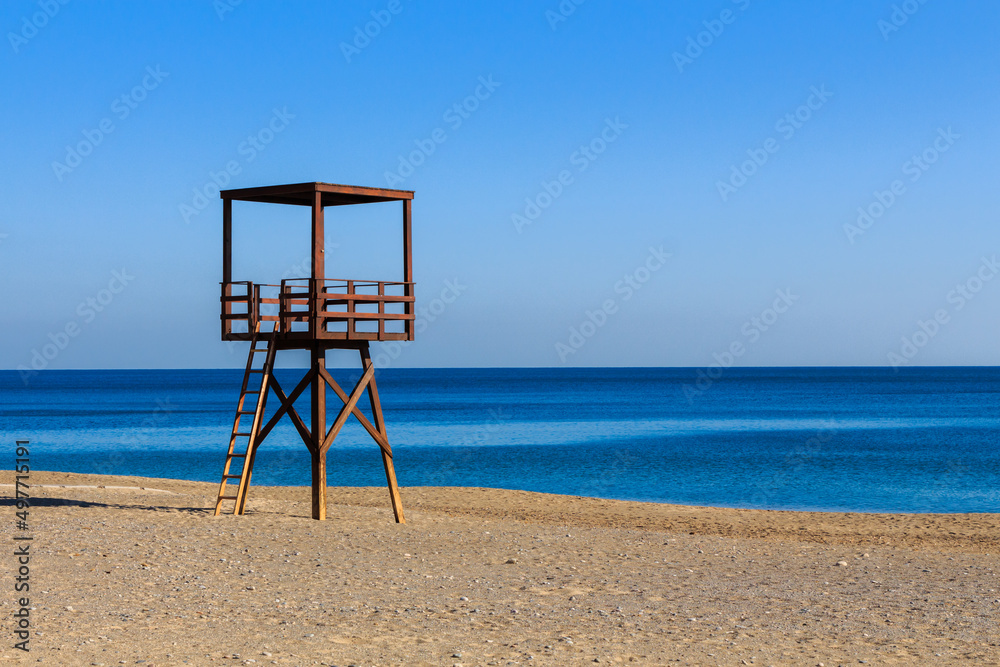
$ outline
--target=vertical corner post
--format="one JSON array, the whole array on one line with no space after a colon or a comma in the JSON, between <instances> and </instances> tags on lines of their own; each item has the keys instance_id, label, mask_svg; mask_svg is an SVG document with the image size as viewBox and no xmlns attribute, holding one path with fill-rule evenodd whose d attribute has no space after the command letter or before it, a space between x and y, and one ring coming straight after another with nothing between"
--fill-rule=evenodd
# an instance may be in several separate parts
<instances>
[{"instance_id":1,"label":"vertical corner post","mask_svg":"<svg viewBox=\"0 0 1000 667\"><path fill-rule=\"evenodd\" d=\"M223 202L223 246L222 311L223 315L222 322L222 334L223 340L231 331L232 321L229 317L232 313L232 302L227 298L232 296L232 200L224 197Z\"/></svg>"},{"instance_id":2,"label":"vertical corner post","mask_svg":"<svg viewBox=\"0 0 1000 667\"><path fill-rule=\"evenodd\" d=\"M313 194L311 234L311 276L309 292L311 318L310 327L314 341L311 351L311 371L313 375L311 391L312 481L312 517L317 520L324 520L326 516L326 453L322 446L326 435L326 384L319 371L325 370L325 350L318 341L325 326L322 314L324 301L321 295L325 291L324 215L321 191L315 190Z\"/></svg>"},{"instance_id":3,"label":"vertical corner post","mask_svg":"<svg viewBox=\"0 0 1000 667\"><path fill-rule=\"evenodd\" d=\"M311 258L311 277L309 290L310 294L310 309L311 315L310 330L314 339L321 338L325 325L321 314L323 309L323 301L320 295L324 291L325 281L325 261L324 214L322 200L322 192L315 190L313 199L312 210L311 241L312 245Z\"/></svg>"},{"instance_id":4,"label":"vertical corner post","mask_svg":"<svg viewBox=\"0 0 1000 667\"><path fill-rule=\"evenodd\" d=\"M403 207L403 255L404 291L404 295L410 298L414 296L412 265L412 237L411 228L412 202L409 198L402 201ZM412 319L406 319L405 326L407 340L414 340L414 323ZM412 317L416 311L414 302L407 302L406 307L406 313Z\"/></svg>"}]
</instances>

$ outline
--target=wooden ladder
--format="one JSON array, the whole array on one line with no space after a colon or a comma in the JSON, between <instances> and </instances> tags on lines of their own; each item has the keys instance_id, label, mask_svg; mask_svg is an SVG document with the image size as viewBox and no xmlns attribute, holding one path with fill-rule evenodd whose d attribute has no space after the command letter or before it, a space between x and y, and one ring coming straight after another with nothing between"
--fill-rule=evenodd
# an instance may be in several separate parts
<instances>
[{"instance_id":1,"label":"wooden ladder","mask_svg":"<svg viewBox=\"0 0 1000 667\"><path fill-rule=\"evenodd\" d=\"M246 499L252 471L257 442L266 405L270 379L274 366L274 361L277 348L273 340L260 337L260 322L256 322L254 330L242 385L214 514L219 516L224 501L229 500L234 501L233 514L241 516L244 512ZM227 486L231 480L239 480L235 495L227 495ZM265 353L264 365L256 369L254 365L257 354ZM242 459L242 464L238 473L233 473L231 467L234 459ZM255 396L253 409L246 409L248 395ZM245 446L236 444L241 437L246 439ZM250 380L256 375L260 376L259 384ZM248 426L244 418L252 416L252 421ZM278 333L276 322L274 333ZM258 346L258 342L263 342L263 346Z\"/></svg>"}]
</instances>

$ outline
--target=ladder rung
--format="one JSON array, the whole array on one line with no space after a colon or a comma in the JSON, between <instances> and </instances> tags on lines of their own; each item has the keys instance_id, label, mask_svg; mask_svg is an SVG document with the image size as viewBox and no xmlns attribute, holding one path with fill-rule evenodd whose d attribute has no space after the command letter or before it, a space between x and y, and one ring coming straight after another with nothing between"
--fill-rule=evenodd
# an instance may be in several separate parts
<instances>
[{"instance_id":1,"label":"ladder rung","mask_svg":"<svg viewBox=\"0 0 1000 667\"><path fill-rule=\"evenodd\" d=\"M244 458L248 455L244 454L233 453L228 455L231 458L237 457Z\"/></svg>"},{"instance_id":2,"label":"ladder rung","mask_svg":"<svg viewBox=\"0 0 1000 667\"><path fill-rule=\"evenodd\" d=\"M265 372L264 369L249 369L248 372L251 373L261 373Z\"/></svg>"},{"instance_id":3,"label":"ladder rung","mask_svg":"<svg viewBox=\"0 0 1000 667\"><path fill-rule=\"evenodd\" d=\"M238 413L237 414L243 415L248 414L256 414L256 410L249 411L245 411L241 410L236 412Z\"/></svg>"},{"instance_id":4,"label":"ladder rung","mask_svg":"<svg viewBox=\"0 0 1000 667\"><path fill-rule=\"evenodd\" d=\"M247 390L243 393L248 394L258 394L261 392L258 390Z\"/></svg>"},{"instance_id":5,"label":"ladder rung","mask_svg":"<svg viewBox=\"0 0 1000 667\"><path fill-rule=\"evenodd\" d=\"M264 347L266 348L254 348L250 349L251 353L266 352L268 351L268 348Z\"/></svg>"},{"instance_id":6,"label":"ladder rung","mask_svg":"<svg viewBox=\"0 0 1000 667\"><path fill-rule=\"evenodd\" d=\"M219 495L218 500L237 500L237 496L220 496Z\"/></svg>"},{"instance_id":7,"label":"ladder rung","mask_svg":"<svg viewBox=\"0 0 1000 667\"><path fill-rule=\"evenodd\" d=\"M249 433L236 432L232 435L239 436L250 436L253 434Z\"/></svg>"},{"instance_id":8,"label":"ladder rung","mask_svg":"<svg viewBox=\"0 0 1000 667\"><path fill-rule=\"evenodd\" d=\"M239 475L234 475L226 474L228 475L223 475L223 478L230 479L239 479L243 476Z\"/></svg>"}]
</instances>

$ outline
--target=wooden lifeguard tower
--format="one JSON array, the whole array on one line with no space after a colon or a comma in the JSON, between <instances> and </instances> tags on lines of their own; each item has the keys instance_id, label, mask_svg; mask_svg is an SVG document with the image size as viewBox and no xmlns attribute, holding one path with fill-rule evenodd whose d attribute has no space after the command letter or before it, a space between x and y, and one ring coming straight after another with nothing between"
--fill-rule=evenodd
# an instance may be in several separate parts
<instances>
[{"instance_id":1,"label":"wooden lifeguard tower","mask_svg":"<svg viewBox=\"0 0 1000 667\"><path fill-rule=\"evenodd\" d=\"M412 191L340 185L316 182L221 191L223 219L222 341L250 341L250 347L214 515L219 515L225 501L233 501L233 514L244 514L255 456L260 445L284 415L289 417L312 456L312 518L324 520L326 512L326 453L346 421L354 415L380 448L395 521L404 523L403 509L395 477L392 454L379 399L369 347L369 342L414 340L414 303L412 273L411 222ZM302 206L311 208L311 276L266 285L232 279L232 201L256 202ZM402 202L403 280L399 282L326 278L324 255L324 209L328 207L393 201ZM326 369L326 352L333 348L359 351L363 374L348 395ZM272 374L278 350L310 350L311 366L291 392L286 393ZM306 424L293 405L308 387L311 391L310 425ZM331 389L343 404L329 429L327 425L327 388ZM273 393L281 405L265 422L265 411L269 393ZM357 407L358 401L366 391L371 407L371 420Z\"/></svg>"}]
</instances>

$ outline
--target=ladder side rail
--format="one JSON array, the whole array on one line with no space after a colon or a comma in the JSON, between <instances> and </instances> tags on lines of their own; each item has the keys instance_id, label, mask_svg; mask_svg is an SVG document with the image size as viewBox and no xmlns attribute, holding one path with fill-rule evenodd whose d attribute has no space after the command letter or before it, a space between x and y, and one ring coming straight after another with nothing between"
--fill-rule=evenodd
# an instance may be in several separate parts
<instances>
[{"instance_id":1,"label":"ladder side rail","mask_svg":"<svg viewBox=\"0 0 1000 667\"><path fill-rule=\"evenodd\" d=\"M243 378L238 402L225 462L214 514L216 516L220 513L222 501L227 498L226 489L229 480L232 476L230 472L233 459L237 457L236 450L236 441L239 436L240 420L245 413L243 409L245 402L254 356L257 349L256 344L259 338L259 321L253 328L250 348ZM244 456L244 467L246 467L246 457Z\"/></svg>"},{"instance_id":2,"label":"ladder side rail","mask_svg":"<svg viewBox=\"0 0 1000 667\"><path fill-rule=\"evenodd\" d=\"M262 370L262 376L256 409L253 417L247 449L239 485L237 491L237 503L233 514L243 515L258 444L258 439L268 398L270 382L276 356L277 348L273 336L279 332L279 324L276 320L272 333L272 337L267 346L267 352Z\"/></svg>"}]
</instances>

